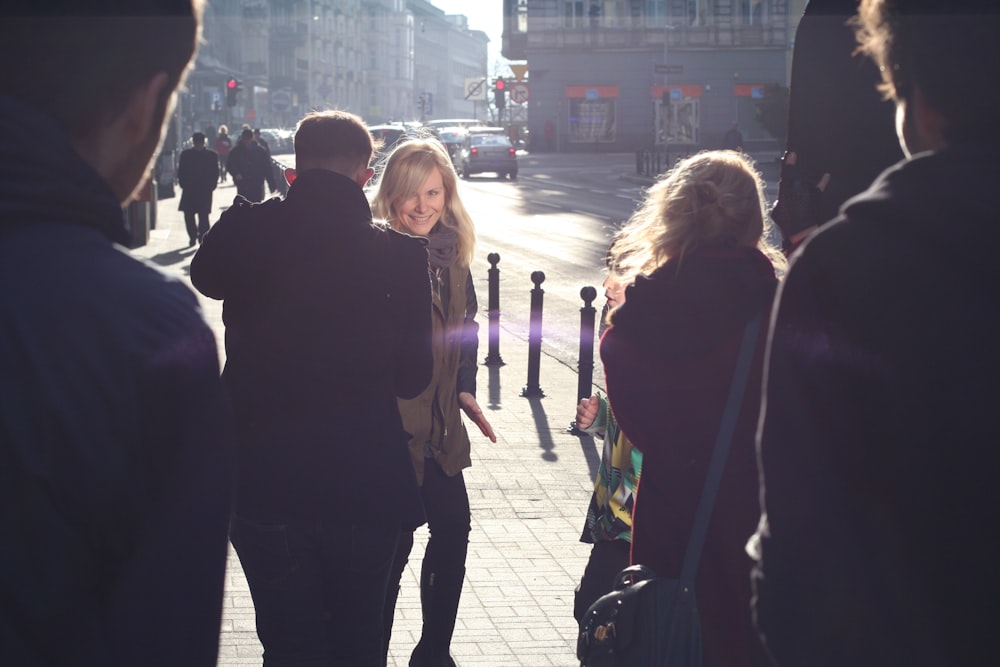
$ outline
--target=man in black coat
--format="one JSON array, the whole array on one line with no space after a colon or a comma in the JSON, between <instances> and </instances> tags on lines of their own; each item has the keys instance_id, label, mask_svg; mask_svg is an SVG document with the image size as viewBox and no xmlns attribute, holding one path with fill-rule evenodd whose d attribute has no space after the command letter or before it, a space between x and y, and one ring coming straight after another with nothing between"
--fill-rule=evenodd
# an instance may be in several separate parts
<instances>
[{"instance_id":1,"label":"man in black coat","mask_svg":"<svg viewBox=\"0 0 1000 667\"><path fill-rule=\"evenodd\" d=\"M0 665L215 665L218 652L231 496L231 415L219 376L218 350L193 293L181 281L129 256L122 208L144 179L171 109L169 102L198 46L201 3L155 0L93 0L89 2L6 0L0 10L0 424Z\"/></svg>"},{"instance_id":2,"label":"man in black coat","mask_svg":"<svg viewBox=\"0 0 1000 667\"><path fill-rule=\"evenodd\" d=\"M226 168L233 178L237 188L237 194L252 202L261 202L264 198L264 184L267 183L271 193L275 192L276 187L271 160L267 152L255 141L252 129L246 127L242 132L238 143L231 151L228 158Z\"/></svg>"},{"instance_id":3,"label":"man in black coat","mask_svg":"<svg viewBox=\"0 0 1000 667\"><path fill-rule=\"evenodd\" d=\"M177 174L178 182L183 191L178 208L183 212L189 239L189 246L196 245L210 228L209 218L212 205L212 194L217 185L219 177L219 168L218 155L213 151L206 148L206 135L196 131L192 136L193 147L185 150L180 155ZM197 214L197 226L194 219Z\"/></svg>"},{"instance_id":4,"label":"man in black coat","mask_svg":"<svg viewBox=\"0 0 1000 667\"><path fill-rule=\"evenodd\" d=\"M396 399L416 397L432 379L431 291L425 242L375 225L362 187L371 176L372 138L363 122L351 113L333 111L310 114L300 122L295 137L296 170L287 197L253 205L239 197L205 237L191 264L192 283L207 297L223 300L227 359L224 375L236 411L239 448L237 500L230 533L254 597L258 634L268 657L278 664L339 664L364 667L384 664L382 612L390 569L400 530L410 532L424 522L421 500Z\"/></svg>"},{"instance_id":5,"label":"man in black coat","mask_svg":"<svg viewBox=\"0 0 1000 667\"><path fill-rule=\"evenodd\" d=\"M862 0L861 45L881 69L884 86L897 108L897 131L908 158L882 173L867 191L847 201L838 217L807 239L795 255L778 297L773 317L758 456L763 480L756 614L771 653L781 666L931 666L988 664L994 659L998 593L1000 589L1000 418L1000 345L1000 262L1000 221L994 192L1000 179L995 126L1000 100L1000 59L995 57L1000 35L1000 9L993 0Z\"/></svg>"}]
</instances>

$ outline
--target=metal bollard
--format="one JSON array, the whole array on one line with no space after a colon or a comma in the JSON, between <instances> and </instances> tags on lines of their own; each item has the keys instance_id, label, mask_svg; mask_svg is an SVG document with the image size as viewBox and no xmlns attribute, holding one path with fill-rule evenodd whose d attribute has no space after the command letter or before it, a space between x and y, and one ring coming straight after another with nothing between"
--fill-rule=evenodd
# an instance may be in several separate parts
<instances>
[{"instance_id":1,"label":"metal bollard","mask_svg":"<svg viewBox=\"0 0 1000 667\"><path fill-rule=\"evenodd\" d=\"M499 297L499 270L497 266L500 260L499 253L489 253L487 259L491 267L488 271L488 354L483 363L488 366L500 366L505 365L499 353L499 322L500 318Z\"/></svg>"},{"instance_id":2,"label":"metal bollard","mask_svg":"<svg viewBox=\"0 0 1000 667\"><path fill-rule=\"evenodd\" d=\"M592 304L597 295L596 287L586 286L580 290L580 295L584 302L584 306L580 310L580 346L578 368L578 384L577 401L587 398L591 395L592 391L594 363L594 345L596 310Z\"/></svg>"},{"instance_id":3,"label":"metal bollard","mask_svg":"<svg viewBox=\"0 0 1000 667\"><path fill-rule=\"evenodd\" d=\"M530 398L535 397L544 397L544 393L539 386L540 360L542 336L542 321L543 291L540 286L545 279L544 273L540 271L534 271L531 275L531 279L535 286L531 291L529 335L528 370L527 384L521 392L521 396Z\"/></svg>"},{"instance_id":4,"label":"metal bollard","mask_svg":"<svg viewBox=\"0 0 1000 667\"><path fill-rule=\"evenodd\" d=\"M592 393L594 362L594 351L596 308L592 305L597 295L597 289L591 286L586 286L580 290L580 295L584 302L584 306L580 310L580 346L578 366L578 380L577 405L582 400L589 397ZM572 433L578 435L582 433L578 428L575 419L570 424L568 430Z\"/></svg>"}]
</instances>

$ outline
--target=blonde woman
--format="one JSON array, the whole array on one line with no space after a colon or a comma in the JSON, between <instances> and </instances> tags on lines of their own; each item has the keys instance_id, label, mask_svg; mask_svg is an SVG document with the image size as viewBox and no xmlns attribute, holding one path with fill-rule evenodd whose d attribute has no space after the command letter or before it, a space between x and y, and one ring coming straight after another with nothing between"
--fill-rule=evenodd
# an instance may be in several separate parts
<instances>
[{"instance_id":1,"label":"blonde woman","mask_svg":"<svg viewBox=\"0 0 1000 667\"><path fill-rule=\"evenodd\" d=\"M394 229L428 239L429 273L433 291L434 375L429 387L414 399L398 401L405 430L412 435L409 446L424 503L430 535L421 569L422 635L410 658L410 667L454 665L449 652L462 588L471 522L469 503L462 470L470 465L470 441L460 414L464 413L492 443L497 439L475 397L478 347L477 302L470 270L475 238L472 220L458 196L456 176L446 149L435 139L412 139L397 146L387 158L372 205L374 216L384 218ZM385 608L385 644L387 649L400 579L413 544L413 533L403 532L400 539Z\"/></svg>"},{"instance_id":2,"label":"blonde woman","mask_svg":"<svg viewBox=\"0 0 1000 667\"><path fill-rule=\"evenodd\" d=\"M679 575L746 323L769 308L777 285L776 269L784 262L781 253L765 244L766 213L763 184L750 159L735 151L713 151L685 158L650 190L644 204L621 230L613 247L612 263L624 276L638 276L626 292L628 298L611 313L611 326L600 341L610 403L624 433L643 454L643 466L633 509L631 563L650 566L659 576L677 579ZM761 336L700 562L696 583L706 667L746 667L767 664L750 616L750 560L743 548L759 520L754 435L759 406L762 349L765 336Z\"/></svg>"}]
</instances>

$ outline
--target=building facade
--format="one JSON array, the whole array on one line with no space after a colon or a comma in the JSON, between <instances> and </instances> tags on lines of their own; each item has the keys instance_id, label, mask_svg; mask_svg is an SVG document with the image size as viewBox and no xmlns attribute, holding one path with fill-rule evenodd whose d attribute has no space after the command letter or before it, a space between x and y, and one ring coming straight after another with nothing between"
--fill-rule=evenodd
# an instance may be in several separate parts
<instances>
[{"instance_id":1,"label":"building facade","mask_svg":"<svg viewBox=\"0 0 1000 667\"><path fill-rule=\"evenodd\" d=\"M748 148L780 148L780 142L758 122L757 108L786 84L794 26L788 0L504 0L503 56L527 62L530 97L527 103L527 121L534 148L564 151L628 151L660 145L678 153L721 147L725 132L737 122Z\"/></svg>"},{"instance_id":2,"label":"building facade","mask_svg":"<svg viewBox=\"0 0 1000 667\"><path fill-rule=\"evenodd\" d=\"M205 7L204 42L178 105L178 125L181 137L227 124L232 131L244 124L260 127L291 128L309 110L336 108L359 114L370 124L472 114L476 105L464 96L466 79L486 76L488 39L483 32L469 30L465 17L448 15L425 0L214 0ZM234 106L227 104L226 85L231 78L240 82Z\"/></svg>"}]
</instances>

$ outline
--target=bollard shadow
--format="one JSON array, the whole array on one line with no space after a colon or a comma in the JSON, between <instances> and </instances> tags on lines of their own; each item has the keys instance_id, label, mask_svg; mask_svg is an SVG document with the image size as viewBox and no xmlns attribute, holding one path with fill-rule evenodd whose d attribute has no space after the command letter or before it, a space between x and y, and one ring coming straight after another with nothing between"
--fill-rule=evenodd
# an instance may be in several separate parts
<instances>
[{"instance_id":1,"label":"bollard shadow","mask_svg":"<svg viewBox=\"0 0 1000 667\"><path fill-rule=\"evenodd\" d=\"M543 450L541 457L544 461L554 462L558 460L558 455L554 452L555 444L552 438L550 425L540 397L529 397L528 400L539 441L539 447Z\"/></svg>"},{"instance_id":2,"label":"bollard shadow","mask_svg":"<svg viewBox=\"0 0 1000 667\"><path fill-rule=\"evenodd\" d=\"M488 368L488 402L487 407L492 410L499 410L501 406L500 391L501 387L500 376L500 365L490 365Z\"/></svg>"},{"instance_id":3,"label":"bollard shadow","mask_svg":"<svg viewBox=\"0 0 1000 667\"><path fill-rule=\"evenodd\" d=\"M149 260L161 266L172 266L184 261L192 257L197 249L197 246L190 246L190 247L159 253L150 257Z\"/></svg>"},{"instance_id":4,"label":"bollard shadow","mask_svg":"<svg viewBox=\"0 0 1000 667\"><path fill-rule=\"evenodd\" d=\"M600 464L601 458L601 453L599 452L598 445L595 440L591 435L578 431L572 433L578 438L582 452L586 461L590 476L592 480L596 478ZM603 442L601 446L603 449Z\"/></svg>"}]
</instances>

